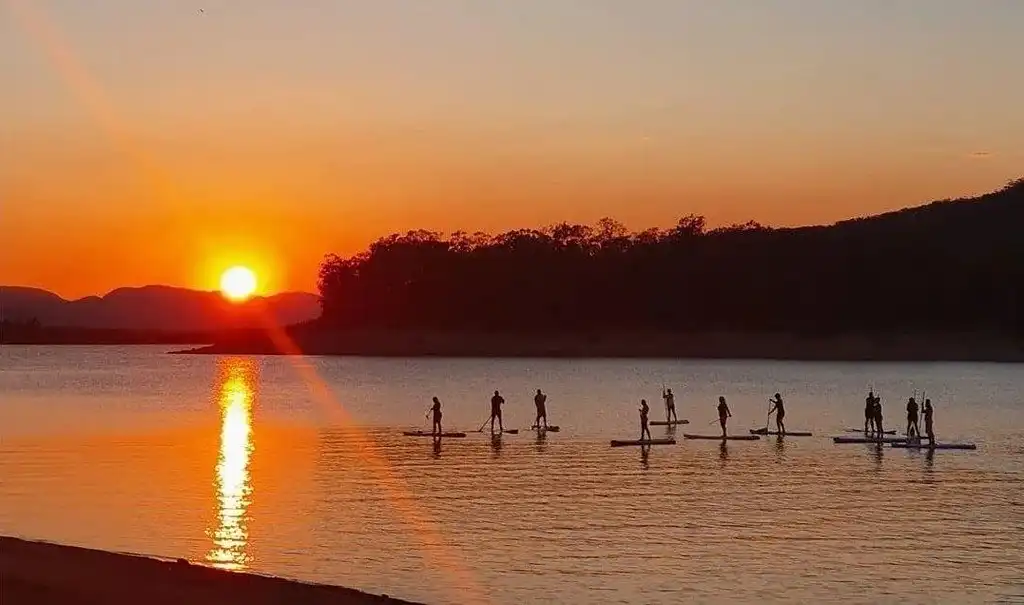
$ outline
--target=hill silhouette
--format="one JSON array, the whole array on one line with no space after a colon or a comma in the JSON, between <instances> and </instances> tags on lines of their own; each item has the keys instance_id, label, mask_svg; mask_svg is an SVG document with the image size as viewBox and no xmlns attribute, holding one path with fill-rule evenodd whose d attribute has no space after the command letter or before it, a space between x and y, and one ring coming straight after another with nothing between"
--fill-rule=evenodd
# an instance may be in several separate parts
<instances>
[{"instance_id":1,"label":"hill silhouette","mask_svg":"<svg viewBox=\"0 0 1024 605\"><path fill-rule=\"evenodd\" d=\"M631 232L611 218L592 226L564 223L541 229L519 229L496 235L415 231L384 237L354 257L326 256L318 274L323 313L318 321L291 331L297 347L308 353L490 355L608 355L957 358L1014 358L1021 354L1024 326L1024 178L978 198L938 201L927 205L823 226L776 229L750 223L708 230L703 216L685 216L672 228ZM207 350L276 352L270 342L231 339Z\"/></svg>"},{"instance_id":2,"label":"hill silhouette","mask_svg":"<svg viewBox=\"0 0 1024 605\"><path fill-rule=\"evenodd\" d=\"M672 229L631 233L607 218L596 226L561 224L541 230L515 230L495 236L455 234L446 238L435 233L416 231L380 239L365 253L349 258L327 257L320 270L325 322L342 326L359 326L542 330L630 328L682 330L778 330L804 332L863 330L1019 330L1024 263L1024 178L995 193L968 200L947 201L823 227L774 229L751 223L706 231L703 217L686 216Z\"/></svg>"},{"instance_id":3,"label":"hill silhouette","mask_svg":"<svg viewBox=\"0 0 1024 605\"><path fill-rule=\"evenodd\" d=\"M92 296L70 301L42 289L0 285L0 320L12 324L32 323L45 328L69 328L136 331L188 332L248 329L261 327L265 320L280 326L308 321L320 315L319 297L311 293L292 292L254 298L241 304L230 303L218 293L165 286L148 286L136 288L119 288L101 297Z\"/></svg>"}]
</instances>

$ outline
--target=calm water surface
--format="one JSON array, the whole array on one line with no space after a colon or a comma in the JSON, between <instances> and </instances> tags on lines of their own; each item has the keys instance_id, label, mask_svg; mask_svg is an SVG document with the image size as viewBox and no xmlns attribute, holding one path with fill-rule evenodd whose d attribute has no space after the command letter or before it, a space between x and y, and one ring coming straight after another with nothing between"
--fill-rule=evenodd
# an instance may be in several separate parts
<instances>
[{"instance_id":1,"label":"calm water surface","mask_svg":"<svg viewBox=\"0 0 1024 605\"><path fill-rule=\"evenodd\" d=\"M338 584L430 603L522 603L835 602L1021 602L1024 597L1024 367L998 364L863 364L614 360L412 360L169 356L163 348L16 347L0 347L0 533L133 552L185 557L212 565ZM712 433L717 395L728 396L736 432L764 425L768 396L780 390L786 398L789 429L812 430L816 437L729 443L690 441L649 450L607 447L609 438L635 438L638 399L648 397L656 420L662 415L661 383L674 388L680 417L692 420L686 431ZM902 423L905 397L925 390L936 406L936 430L942 440L972 440L978 451L917 452L856 445L834 446L827 437L862 423L862 401L869 385L882 394L888 425ZM399 435L402 429L426 426L430 395L443 399L446 427L475 431L488 415L490 391L503 391L508 425L526 429L533 419L532 392L539 387L548 392L549 417L564 430L542 439L528 432L494 441L483 433L439 444Z\"/></svg>"}]
</instances>

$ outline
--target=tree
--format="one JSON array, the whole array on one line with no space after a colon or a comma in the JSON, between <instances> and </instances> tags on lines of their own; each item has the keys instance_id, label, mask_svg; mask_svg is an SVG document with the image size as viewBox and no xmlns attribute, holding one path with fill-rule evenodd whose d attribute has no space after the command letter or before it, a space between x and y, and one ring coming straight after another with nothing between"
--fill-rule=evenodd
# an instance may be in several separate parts
<instances>
[{"instance_id":1,"label":"tree","mask_svg":"<svg viewBox=\"0 0 1024 605\"><path fill-rule=\"evenodd\" d=\"M1024 179L1017 179L1001 190L972 200L947 201L823 227L772 230L753 221L709 230L703 217L687 214L668 230L653 228L634 233L608 217L593 226L561 223L542 229L516 229L498 235L412 231L379 239L364 253L347 258L331 254L324 259L319 276L324 321L341 326L428 328L459 330L685 330L783 331L807 333L925 330L934 331L985 330L1019 334L1024 278L1024 239L1018 234L1024 222Z\"/></svg>"}]
</instances>

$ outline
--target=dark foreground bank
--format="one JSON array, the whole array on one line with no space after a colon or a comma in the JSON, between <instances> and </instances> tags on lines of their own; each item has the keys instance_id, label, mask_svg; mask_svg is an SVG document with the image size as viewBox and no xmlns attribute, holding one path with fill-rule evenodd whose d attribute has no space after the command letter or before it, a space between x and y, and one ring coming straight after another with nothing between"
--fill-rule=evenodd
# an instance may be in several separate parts
<instances>
[{"instance_id":1,"label":"dark foreground bank","mask_svg":"<svg viewBox=\"0 0 1024 605\"><path fill-rule=\"evenodd\" d=\"M278 354L334 355L397 357L483 357L744 359L812 361L935 361L1024 362L1024 341L987 334L945 334L847 335L812 336L781 334L632 332L575 334L426 332L422 331L324 331L307 328L290 330L273 338L251 334L245 337L220 340L215 344L180 352L217 355Z\"/></svg>"},{"instance_id":2,"label":"dark foreground bank","mask_svg":"<svg viewBox=\"0 0 1024 605\"><path fill-rule=\"evenodd\" d=\"M205 567L81 548L0 537L0 603L7 605L108 605L132 604L159 605L230 605L234 604L257 605L320 605L372 605L410 603L339 587L308 584L275 578L221 571Z\"/></svg>"}]
</instances>

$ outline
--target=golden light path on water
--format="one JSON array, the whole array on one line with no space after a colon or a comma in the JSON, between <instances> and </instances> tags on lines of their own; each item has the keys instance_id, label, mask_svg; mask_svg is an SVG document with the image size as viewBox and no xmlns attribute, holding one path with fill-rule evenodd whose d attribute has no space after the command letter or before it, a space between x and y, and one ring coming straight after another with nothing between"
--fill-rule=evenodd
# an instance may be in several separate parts
<instances>
[{"instance_id":1,"label":"golden light path on water","mask_svg":"<svg viewBox=\"0 0 1024 605\"><path fill-rule=\"evenodd\" d=\"M341 426L353 430L351 445L378 478L379 487L387 496L394 507L412 527L413 538L423 556L432 562L441 573L452 579L451 585L463 587L453 595L462 603L490 603L474 574L468 568L460 551L449 545L438 523L417 506L408 489L377 449L377 445L364 430L354 424L343 403L336 398L288 334L268 314L264 317L265 329L278 352L291 355L293 368L301 376L321 412ZM41 49L56 73L74 96L90 113L95 121L133 163L139 177L159 199L169 199L169 183L161 177L156 165L130 137L125 123L98 79L90 71L39 3L23 0L6 0L4 4L28 38ZM217 480L221 503L221 524L213 536L235 534L227 550L244 560L247 535L244 522L251 490L247 464L251 453L251 412L256 362L235 359L232 363L248 370L239 370L236 392L248 387L248 396L240 406L244 413L230 416L226 411L233 408L221 400L222 422L221 458L242 461L241 489L230 493L233 480L226 480L237 464L218 465ZM242 453L229 447L242 432L236 428L241 422L245 418L247 449ZM220 393L226 397L232 392L228 387L232 375L229 371ZM223 507L225 501L239 506Z\"/></svg>"},{"instance_id":2,"label":"golden light path on water","mask_svg":"<svg viewBox=\"0 0 1024 605\"><path fill-rule=\"evenodd\" d=\"M218 399L221 415L220 445L215 477L218 525L209 531L213 545L206 558L213 566L230 570L244 570L250 561L247 551L248 541L248 510L251 503L252 488L249 465L253 450L252 427L252 411L256 386L256 368L253 359L230 358L220 361L218 380L220 387Z\"/></svg>"},{"instance_id":3,"label":"golden light path on water","mask_svg":"<svg viewBox=\"0 0 1024 605\"><path fill-rule=\"evenodd\" d=\"M355 423L343 403L336 398L331 389L318 373L316 369L287 331L274 322L271 314L264 309L261 316L265 333L279 353L287 355L293 368L303 381L320 412L338 426L348 430L349 445L362 463L373 472L377 480L377 486L386 496L394 508L412 528L412 536L419 547L420 552L448 581L448 585L460 587L449 591L458 602L468 604L494 602L484 591L476 574L470 570L461 551L450 544L439 523L423 510L396 471L380 452L375 441L366 430Z\"/></svg>"}]
</instances>

